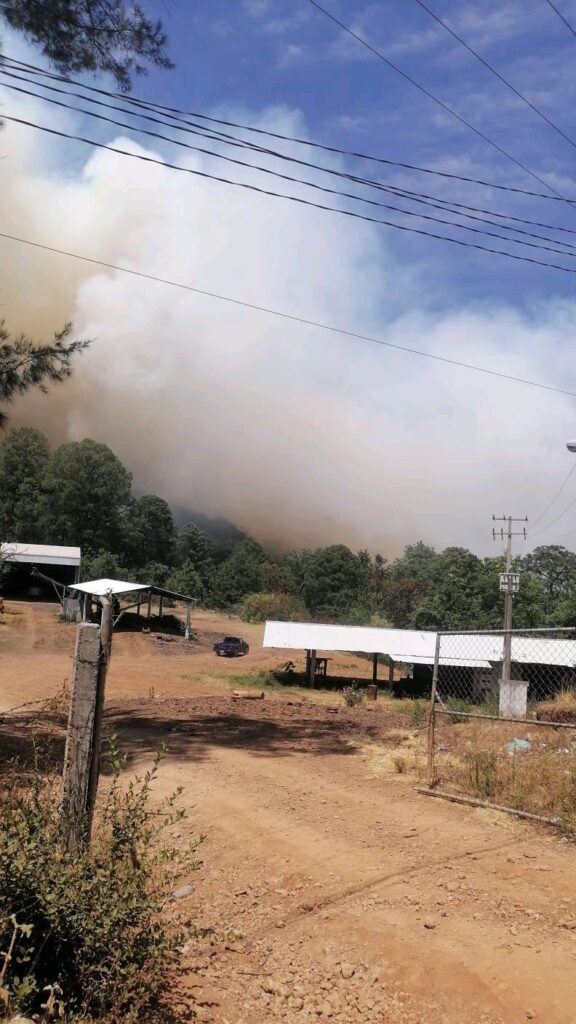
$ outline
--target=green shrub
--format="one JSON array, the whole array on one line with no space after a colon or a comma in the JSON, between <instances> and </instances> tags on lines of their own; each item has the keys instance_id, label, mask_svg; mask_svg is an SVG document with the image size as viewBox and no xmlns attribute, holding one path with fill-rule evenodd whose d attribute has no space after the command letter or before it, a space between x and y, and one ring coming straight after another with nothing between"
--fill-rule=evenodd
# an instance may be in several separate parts
<instances>
[{"instance_id":1,"label":"green shrub","mask_svg":"<svg viewBox=\"0 0 576 1024\"><path fill-rule=\"evenodd\" d=\"M410 716L412 724L417 727L420 726L427 716L429 708L429 702L424 700L415 699L411 702L410 711Z\"/></svg>"},{"instance_id":2,"label":"green shrub","mask_svg":"<svg viewBox=\"0 0 576 1024\"><path fill-rule=\"evenodd\" d=\"M179 792L150 809L150 791L162 755L157 756L152 769L123 788L120 783L121 761L113 748L113 779L96 820L91 845L68 853L63 842L63 825L58 810L57 779L46 780L37 768L27 789L22 788L22 777L13 774L5 787L0 825L0 951L0 997L7 1012L39 1013L51 999L53 1013L96 1019L108 1013L116 1017L136 1017L161 999L180 936L162 924L161 910L182 870L198 867L191 857L200 839L182 853L158 843L163 831L184 815L175 807Z\"/></svg>"},{"instance_id":3,"label":"green shrub","mask_svg":"<svg viewBox=\"0 0 576 1024\"><path fill-rule=\"evenodd\" d=\"M269 619L281 621L308 621L310 617L303 603L296 597L282 593L253 593L245 597L242 601L239 608L239 616L244 621L254 623L261 623Z\"/></svg>"},{"instance_id":4,"label":"green shrub","mask_svg":"<svg viewBox=\"0 0 576 1024\"><path fill-rule=\"evenodd\" d=\"M356 707L363 703L365 696L365 690L356 688L355 686L348 686L343 689L342 693L345 704L349 707Z\"/></svg>"},{"instance_id":5,"label":"green shrub","mask_svg":"<svg viewBox=\"0 0 576 1024\"><path fill-rule=\"evenodd\" d=\"M475 743L472 748L464 752L463 759L466 766L470 785L475 796L486 799L495 797L499 784L499 777L498 754L496 750L479 748Z\"/></svg>"}]
</instances>

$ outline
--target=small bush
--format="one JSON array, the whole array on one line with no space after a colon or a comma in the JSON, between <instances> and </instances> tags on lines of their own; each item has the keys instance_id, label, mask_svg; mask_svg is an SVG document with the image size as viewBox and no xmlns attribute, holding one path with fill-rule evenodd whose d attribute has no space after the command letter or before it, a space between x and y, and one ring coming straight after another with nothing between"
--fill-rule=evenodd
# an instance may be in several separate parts
<instances>
[{"instance_id":1,"label":"small bush","mask_svg":"<svg viewBox=\"0 0 576 1024\"><path fill-rule=\"evenodd\" d=\"M39 1014L50 1000L52 1014L96 1018L112 1013L116 1017L136 1017L162 997L179 935L166 931L159 914L183 869L198 867L189 857L198 841L183 855L158 843L162 831L184 815L174 807L179 791L154 809L149 808L150 789L159 765L159 754L151 771L121 789L119 777L121 761L113 749L113 780L96 823L91 847L67 853L63 840L63 826L58 810L56 780L45 780L37 768L30 787L24 790L16 774L5 788L0 832L0 949L12 953L0 955L0 997L6 1010Z\"/></svg>"},{"instance_id":2,"label":"small bush","mask_svg":"<svg viewBox=\"0 0 576 1024\"><path fill-rule=\"evenodd\" d=\"M394 767L397 773L402 774L407 773L408 769L408 763L407 758L401 755L397 755L393 757L393 761Z\"/></svg>"},{"instance_id":3,"label":"small bush","mask_svg":"<svg viewBox=\"0 0 576 1024\"><path fill-rule=\"evenodd\" d=\"M410 713L411 723L418 728L426 718L428 713L429 705L427 701L415 699L411 702Z\"/></svg>"},{"instance_id":4,"label":"small bush","mask_svg":"<svg viewBox=\"0 0 576 1024\"><path fill-rule=\"evenodd\" d=\"M490 749L482 749L476 746L469 750L464 752L463 759L467 768L471 787L475 795L482 798L493 798L498 791L500 781L499 772L498 755L497 751Z\"/></svg>"},{"instance_id":5,"label":"small bush","mask_svg":"<svg viewBox=\"0 0 576 1024\"><path fill-rule=\"evenodd\" d=\"M359 689L353 686L350 686L343 689L342 693L345 704L349 707L356 707L363 703L365 696L365 692L363 689Z\"/></svg>"},{"instance_id":6,"label":"small bush","mask_svg":"<svg viewBox=\"0 0 576 1024\"><path fill-rule=\"evenodd\" d=\"M467 719L461 717L462 713L469 713L472 709L470 704L464 700L453 698L449 698L445 703L445 709L453 713L447 717L447 721L452 724L460 724L467 721Z\"/></svg>"},{"instance_id":7,"label":"small bush","mask_svg":"<svg viewBox=\"0 0 576 1024\"><path fill-rule=\"evenodd\" d=\"M269 619L281 621L308 621L310 617L303 603L296 597L283 593L254 593L245 597L239 606L239 616L243 621L253 623L262 623Z\"/></svg>"}]
</instances>

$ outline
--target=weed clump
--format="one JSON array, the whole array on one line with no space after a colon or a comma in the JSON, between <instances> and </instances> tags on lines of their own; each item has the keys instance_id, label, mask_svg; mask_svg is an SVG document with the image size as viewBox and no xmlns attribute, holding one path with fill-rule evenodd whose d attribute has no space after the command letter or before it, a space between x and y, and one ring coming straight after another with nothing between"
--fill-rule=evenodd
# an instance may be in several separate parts
<instances>
[{"instance_id":1,"label":"weed clump","mask_svg":"<svg viewBox=\"0 0 576 1024\"><path fill-rule=\"evenodd\" d=\"M112 743L112 781L96 819L92 843L69 853L64 842L65 829L58 809L57 779L46 778L37 767L27 787L15 772L5 785L0 830L0 951L0 1006L10 1017L14 1012L97 1019L107 1015L136 1018L161 999L181 936L164 926L160 913L182 871L198 867L193 857L201 837L184 852L158 842L166 829L184 816L176 806L180 791L151 808L151 789L162 755L158 755L151 770L123 787L120 782L121 759Z\"/></svg>"},{"instance_id":2,"label":"weed clump","mask_svg":"<svg viewBox=\"0 0 576 1024\"><path fill-rule=\"evenodd\" d=\"M364 702L365 696L365 690L357 688L354 686L348 686L343 689L342 693L344 701L347 707L353 708L359 706Z\"/></svg>"},{"instance_id":3,"label":"weed clump","mask_svg":"<svg viewBox=\"0 0 576 1024\"><path fill-rule=\"evenodd\" d=\"M411 702L410 709L410 716L411 722L415 727L419 727L427 717L429 708L429 703L424 700L416 699Z\"/></svg>"}]
</instances>

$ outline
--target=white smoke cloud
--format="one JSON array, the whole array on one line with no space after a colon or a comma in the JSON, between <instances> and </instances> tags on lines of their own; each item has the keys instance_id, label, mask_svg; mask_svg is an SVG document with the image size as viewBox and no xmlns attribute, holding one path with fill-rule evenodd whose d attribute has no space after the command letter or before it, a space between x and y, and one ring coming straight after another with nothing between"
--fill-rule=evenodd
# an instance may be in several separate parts
<instances>
[{"instance_id":1,"label":"white smoke cloud","mask_svg":"<svg viewBox=\"0 0 576 1024\"><path fill-rule=\"evenodd\" d=\"M487 553L491 513L538 514L570 465L563 439L574 432L574 400L339 336L160 284L0 240L3 263L0 304L9 324L43 336L70 317L79 336L93 337L96 344L77 362L73 380L44 396L30 395L12 405L11 420L43 426L54 440L92 436L108 443L129 467L139 489L161 493L177 505L228 516L264 541L285 547L343 541L395 555L402 543L422 538L435 544L467 544ZM396 261L385 233L378 228L112 154L54 141L9 124L0 137L0 216L2 230L137 270L475 364L576 390L571 346L576 304L554 300L527 313L504 307L453 308L441 315L426 312L424 272ZM286 133L303 133L296 113L273 109L260 114L260 123ZM45 124L73 126L73 118L40 111L36 102L19 100L8 105ZM188 167L222 173L211 160L177 151L168 158ZM159 153L109 133L99 138L145 156ZM224 173L242 180L245 172L228 168ZM567 516L557 531L575 526Z\"/></svg>"}]
</instances>

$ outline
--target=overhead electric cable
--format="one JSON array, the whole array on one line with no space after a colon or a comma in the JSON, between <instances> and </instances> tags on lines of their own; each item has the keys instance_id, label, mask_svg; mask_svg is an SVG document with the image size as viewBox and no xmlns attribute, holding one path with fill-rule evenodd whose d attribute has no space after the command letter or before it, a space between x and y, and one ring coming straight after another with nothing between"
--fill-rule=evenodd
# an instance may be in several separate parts
<instances>
[{"instance_id":1,"label":"overhead electric cable","mask_svg":"<svg viewBox=\"0 0 576 1024\"><path fill-rule=\"evenodd\" d=\"M183 148L271 176L329 194L389 210L407 216L424 220L513 244L572 258L576 256L576 252L564 252L554 247L505 236L501 234L427 214L418 212L355 194L345 192L307 180L288 175L264 166L250 163L204 147L190 144L151 130L131 125L108 116L49 97L42 97L32 91L18 86L2 83L5 88L42 99L51 104L80 113L98 120L164 141ZM510 229L527 236L566 246L567 243L516 229ZM162 161L154 161L169 168L194 173L193 170ZM492 221L466 214L467 218L481 221L502 230L503 226ZM445 207L419 199L410 200L460 215L458 211L447 211ZM322 208L335 212L348 213L338 208L322 206ZM43 130L50 130L32 122L23 122L33 127ZM117 152L124 152L114 147L105 147ZM379 224L379 218L369 218ZM6 116L7 120L19 120ZM91 141L86 139L80 139L86 143ZM66 137L79 139L72 135Z\"/></svg>"},{"instance_id":2,"label":"overhead electric cable","mask_svg":"<svg viewBox=\"0 0 576 1024\"><path fill-rule=\"evenodd\" d=\"M55 74L29 64L0 55L0 64L27 69L49 79L75 85L88 91L115 98L134 105L140 109L163 111L172 118L185 121L185 117L193 117L210 122L309 147L323 150L330 153L371 161L384 165L440 177L446 179L464 182L502 191L555 202L576 203L576 199L572 199L559 195L551 195L532 191L522 188L457 174L439 169L421 166L364 153L326 145L315 141L273 132L252 126L216 118L197 112L188 112L129 96L125 96L82 83L77 80Z\"/></svg>"},{"instance_id":3,"label":"overhead electric cable","mask_svg":"<svg viewBox=\"0 0 576 1024\"><path fill-rule=\"evenodd\" d=\"M557 517L538 529L534 534L531 530L528 534L528 537L538 536L542 533L547 531L551 527L557 523L568 512L576 505L576 496L569 504Z\"/></svg>"},{"instance_id":4,"label":"overhead electric cable","mask_svg":"<svg viewBox=\"0 0 576 1024\"><path fill-rule=\"evenodd\" d=\"M559 198L566 199L558 191L543 178L529 168L470 122L441 100L373 46L365 39L325 8L316 0L308 0L309 3L383 62L436 104L483 140L549 190Z\"/></svg>"},{"instance_id":5,"label":"overhead electric cable","mask_svg":"<svg viewBox=\"0 0 576 1024\"><path fill-rule=\"evenodd\" d=\"M576 29L572 25L551 0L545 0L551 8L563 22L570 32L576 37Z\"/></svg>"},{"instance_id":6,"label":"overhead electric cable","mask_svg":"<svg viewBox=\"0 0 576 1024\"><path fill-rule=\"evenodd\" d=\"M563 491L576 469L576 462L574 462L572 466L560 487L543 511L533 522L531 532L546 515L552 506Z\"/></svg>"},{"instance_id":7,"label":"overhead electric cable","mask_svg":"<svg viewBox=\"0 0 576 1024\"><path fill-rule=\"evenodd\" d=\"M260 312L303 325L424 358L528 386L576 398L576 392L519 377L488 368L387 341L383 339L313 320L300 316L235 298L148 273L62 249L0 231L0 237L21 244L28 245L40 250L61 255L107 269L113 270L146 280L159 283L244 308Z\"/></svg>"},{"instance_id":8,"label":"overhead electric cable","mask_svg":"<svg viewBox=\"0 0 576 1024\"><path fill-rule=\"evenodd\" d=\"M56 136L85 144L130 158L157 165L174 170L248 190L271 197L283 199L317 209L415 234L486 252L568 273L576 273L576 269L528 256L501 250L479 243L467 241L424 229L374 217L354 211L329 206L301 197L273 191L251 183L241 182L195 169L185 167L141 154L137 154L90 139L38 124L25 119L3 114L3 119ZM564 257L573 255L543 246L534 246L530 243L509 239L501 239L506 242L556 252ZM439 221L427 214L410 214L428 220ZM484 235L493 234L472 228L466 229ZM456 228L460 226L450 222L442 222ZM397 208L393 208L404 215L408 212Z\"/></svg>"},{"instance_id":9,"label":"overhead electric cable","mask_svg":"<svg viewBox=\"0 0 576 1024\"><path fill-rule=\"evenodd\" d=\"M253 147L257 151L293 163L317 170L394 195L400 195L415 203L431 207L508 231L571 248L576 247L561 240L500 223L475 214L486 214L503 219L507 219L530 225L576 234L575 230L548 225L501 213L452 202L442 198L414 192L401 187L378 182L300 159L262 147ZM4 88L41 99L45 102L66 108L109 123L167 141L184 148L193 149L220 159L232 160L223 154L190 145L176 139L98 114L93 111L44 96L32 90L2 82ZM131 117L138 117L165 126L165 121L140 113L134 114L131 110L42 83L30 82L27 78L5 71L0 64L0 76L6 76L19 81L95 104L106 109L122 112ZM224 144L244 146L242 142L231 136L214 136L190 127L182 128L167 124L170 128ZM240 161L232 161L291 181L295 180L315 188L321 187L315 184L279 174L270 169ZM362 196L325 189L354 200L387 207L388 205L369 200ZM475 213L462 212L471 210Z\"/></svg>"},{"instance_id":10,"label":"overhead electric cable","mask_svg":"<svg viewBox=\"0 0 576 1024\"><path fill-rule=\"evenodd\" d=\"M444 21L422 0L414 0L420 7L455 39L469 52L489 71L497 78L518 98L559 135L574 148L576 148L576 141L572 138L533 103L487 61L454 30Z\"/></svg>"}]
</instances>

